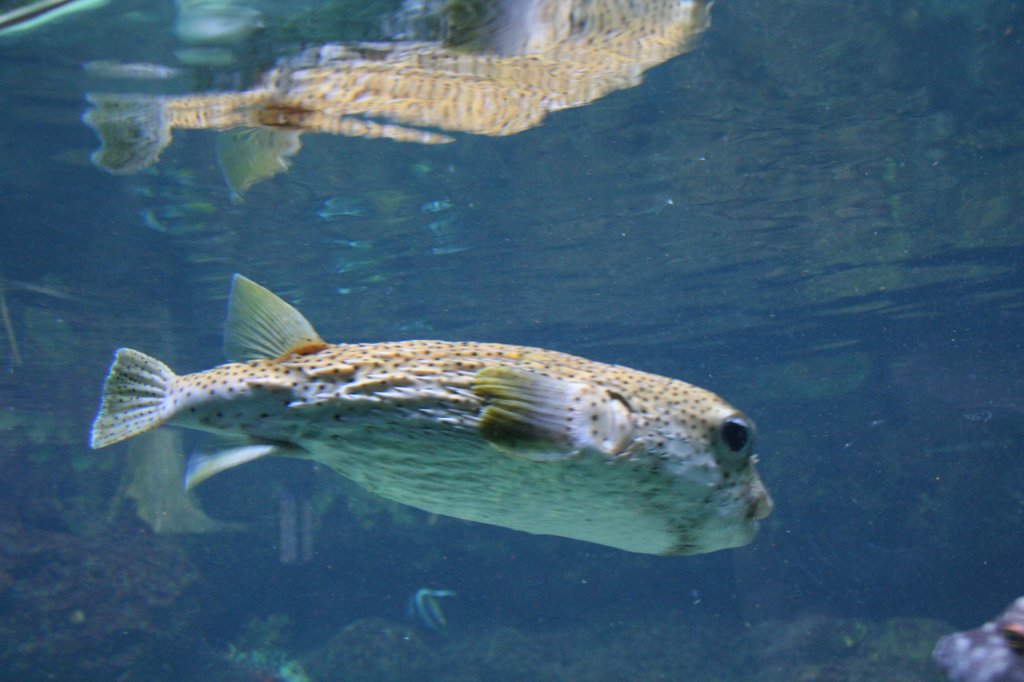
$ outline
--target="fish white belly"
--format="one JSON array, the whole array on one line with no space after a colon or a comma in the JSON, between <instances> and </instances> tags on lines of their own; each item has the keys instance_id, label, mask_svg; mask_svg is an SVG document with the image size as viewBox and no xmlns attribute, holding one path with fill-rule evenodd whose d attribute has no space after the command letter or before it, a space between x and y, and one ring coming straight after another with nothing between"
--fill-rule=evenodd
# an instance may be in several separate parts
<instances>
[{"instance_id":1,"label":"fish white belly","mask_svg":"<svg viewBox=\"0 0 1024 682\"><path fill-rule=\"evenodd\" d=\"M598 452L585 452L569 460L535 461L506 454L470 431L426 420L379 418L361 415L360 420L321 428L313 424L293 442L308 451L311 457L378 495L431 512L538 534L551 534L608 545L635 552L659 554L694 553L748 544L756 530L752 520L719 514L710 499L714 491L646 462L624 460L610 461Z\"/></svg>"}]
</instances>

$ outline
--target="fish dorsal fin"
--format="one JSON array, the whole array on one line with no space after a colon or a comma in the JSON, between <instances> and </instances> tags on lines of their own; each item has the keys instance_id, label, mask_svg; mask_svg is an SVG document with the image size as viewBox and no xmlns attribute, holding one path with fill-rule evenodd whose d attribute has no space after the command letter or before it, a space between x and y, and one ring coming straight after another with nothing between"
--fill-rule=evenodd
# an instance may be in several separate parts
<instances>
[{"instance_id":1,"label":"fish dorsal fin","mask_svg":"<svg viewBox=\"0 0 1024 682\"><path fill-rule=\"evenodd\" d=\"M496 366L480 370L473 379L473 391L487 403L480 417L480 435L504 452L535 461L550 461L570 458L585 450L596 450L610 456L620 455L627 449L633 434L634 422L631 409L621 396L603 387L507 366Z\"/></svg>"},{"instance_id":2,"label":"fish dorsal fin","mask_svg":"<svg viewBox=\"0 0 1024 682\"><path fill-rule=\"evenodd\" d=\"M225 328L224 353L230 362L243 362L255 359L277 358L298 349L308 352L312 348L320 349L327 345L320 337L312 326L300 312L267 289L241 275L236 274L233 279Z\"/></svg>"}]
</instances>

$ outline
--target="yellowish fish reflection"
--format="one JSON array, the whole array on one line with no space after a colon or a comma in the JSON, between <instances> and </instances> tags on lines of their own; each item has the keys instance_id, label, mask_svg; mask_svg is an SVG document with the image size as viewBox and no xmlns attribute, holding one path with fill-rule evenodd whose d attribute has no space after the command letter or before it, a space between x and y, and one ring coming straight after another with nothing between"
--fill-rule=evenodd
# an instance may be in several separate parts
<instances>
[{"instance_id":1,"label":"yellowish fish reflection","mask_svg":"<svg viewBox=\"0 0 1024 682\"><path fill-rule=\"evenodd\" d=\"M101 147L91 156L95 165L114 174L133 173L154 164L171 141L173 129L208 129L228 132L218 143L217 154L228 184L237 197L255 183L285 171L300 148L300 134L313 132L431 144L451 142L451 132L504 137L538 126L549 112L585 105L613 91L639 85L644 71L686 51L708 24L710 3L700 0L455 0L445 4L437 21L444 27L442 39L325 44L281 60L252 88L245 91L201 93L180 96L105 94L87 94L90 106L82 118L101 138Z\"/></svg>"}]
</instances>

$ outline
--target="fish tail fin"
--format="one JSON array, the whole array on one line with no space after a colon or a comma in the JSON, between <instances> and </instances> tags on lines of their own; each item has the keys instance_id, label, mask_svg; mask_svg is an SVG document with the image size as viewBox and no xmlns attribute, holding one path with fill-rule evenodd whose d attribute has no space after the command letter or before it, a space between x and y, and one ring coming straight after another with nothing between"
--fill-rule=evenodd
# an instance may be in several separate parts
<instances>
[{"instance_id":1,"label":"fish tail fin","mask_svg":"<svg viewBox=\"0 0 1024 682\"><path fill-rule=\"evenodd\" d=\"M97 449L116 443L161 425L171 416L166 408L169 389L176 376L173 371L162 362L135 350L124 348L118 350L105 382L100 408L92 426L90 442L92 448Z\"/></svg>"},{"instance_id":2,"label":"fish tail fin","mask_svg":"<svg viewBox=\"0 0 1024 682\"><path fill-rule=\"evenodd\" d=\"M92 154L91 159L96 166L113 174L129 174L137 172L155 163L171 140L171 129L166 120L166 105L163 97L156 96L134 95L86 95L91 107L83 114L83 121L95 130L101 142L100 148Z\"/></svg>"}]
</instances>

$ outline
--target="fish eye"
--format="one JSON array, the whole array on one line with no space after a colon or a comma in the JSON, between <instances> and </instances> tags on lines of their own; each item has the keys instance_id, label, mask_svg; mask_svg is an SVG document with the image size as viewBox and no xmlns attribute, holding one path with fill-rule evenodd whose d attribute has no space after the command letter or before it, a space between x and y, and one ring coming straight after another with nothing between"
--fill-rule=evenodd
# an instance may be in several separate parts
<instances>
[{"instance_id":1,"label":"fish eye","mask_svg":"<svg viewBox=\"0 0 1024 682\"><path fill-rule=\"evenodd\" d=\"M1018 623L1006 623L1001 626L1000 631L1009 647L1018 654L1024 653L1024 626Z\"/></svg>"},{"instance_id":2,"label":"fish eye","mask_svg":"<svg viewBox=\"0 0 1024 682\"><path fill-rule=\"evenodd\" d=\"M721 439L732 452L740 452L751 443L753 436L753 425L749 420L741 416L733 415L723 420L719 427L719 431Z\"/></svg>"}]
</instances>

